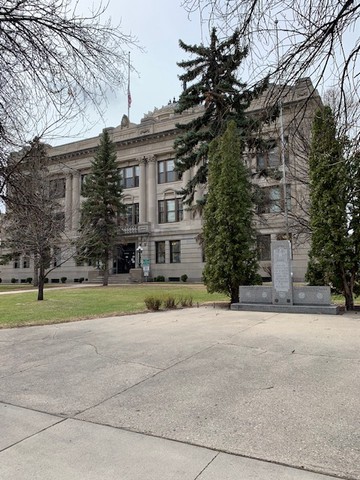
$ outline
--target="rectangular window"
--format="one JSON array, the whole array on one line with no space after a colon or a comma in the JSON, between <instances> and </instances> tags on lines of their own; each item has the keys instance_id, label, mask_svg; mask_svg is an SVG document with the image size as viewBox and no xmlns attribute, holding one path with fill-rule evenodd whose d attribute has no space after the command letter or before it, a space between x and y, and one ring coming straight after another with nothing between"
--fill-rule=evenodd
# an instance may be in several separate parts
<instances>
[{"instance_id":1,"label":"rectangular window","mask_svg":"<svg viewBox=\"0 0 360 480\"><path fill-rule=\"evenodd\" d=\"M65 190L66 186L65 182L65 178L56 178L58 179L54 179L50 180L50 194L51 198L64 198L65 196Z\"/></svg>"},{"instance_id":2,"label":"rectangular window","mask_svg":"<svg viewBox=\"0 0 360 480\"><path fill-rule=\"evenodd\" d=\"M20 256L15 256L13 262L13 268L15 269L19 269L20 267Z\"/></svg>"},{"instance_id":3,"label":"rectangular window","mask_svg":"<svg viewBox=\"0 0 360 480\"><path fill-rule=\"evenodd\" d=\"M56 267L60 265L61 263L61 252L60 248L56 247L54 247L53 252L53 267Z\"/></svg>"},{"instance_id":4,"label":"rectangular window","mask_svg":"<svg viewBox=\"0 0 360 480\"><path fill-rule=\"evenodd\" d=\"M160 241L155 243L156 247L156 263L161 264L165 263L165 241Z\"/></svg>"},{"instance_id":5,"label":"rectangular window","mask_svg":"<svg viewBox=\"0 0 360 480\"><path fill-rule=\"evenodd\" d=\"M27 255L23 257L23 268L30 268L30 257Z\"/></svg>"},{"instance_id":6,"label":"rectangular window","mask_svg":"<svg viewBox=\"0 0 360 480\"><path fill-rule=\"evenodd\" d=\"M270 140L263 141L256 153L256 166L257 170L263 170L269 168L276 168L281 165L282 160L281 155L280 141L278 142L273 139L268 139ZM288 163L287 138L285 138L285 162Z\"/></svg>"},{"instance_id":7,"label":"rectangular window","mask_svg":"<svg viewBox=\"0 0 360 480\"><path fill-rule=\"evenodd\" d=\"M64 231L65 229L65 213L63 212L58 212L54 214L54 219L56 223L55 229L60 230Z\"/></svg>"},{"instance_id":8,"label":"rectangular window","mask_svg":"<svg viewBox=\"0 0 360 480\"><path fill-rule=\"evenodd\" d=\"M178 222L183 219L183 207L181 199L175 198L177 199L165 200L158 200L158 219L159 223L169 223Z\"/></svg>"},{"instance_id":9,"label":"rectangular window","mask_svg":"<svg viewBox=\"0 0 360 480\"><path fill-rule=\"evenodd\" d=\"M173 182L179 180L178 174L175 170L175 164L174 159L168 159L170 160L160 161L158 163L158 183L160 184L164 183Z\"/></svg>"},{"instance_id":10,"label":"rectangular window","mask_svg":"<svg viewBox=\"0 0 360 480\"><path fill-rule=\"evenodd\" d=\"M261 189L261 199L260 204L258 207L258 214L269 213L279 213L284 211L284 190L282 185L275 185L277 186L265 187ZM290 185L286 185L286 194L287 208L289 212L291 209L291 190Z\"/></svg>"},{"instance_id":11,"label":"rectangular window","mask_svg":"<svg viewBox=\"0 0 360 480\"><path fill-rule=\"evenodd\" d=\"M261 261L270 261L271 259L271 238L270 234L264 234L266 235L261 235L257 236L257 247L259 259Z\"/></svg>"},{"instance_id":12,"label":"rectangular window","mask_svg":"<svg viewBox=\"0 0 360 480\"><path fill-rule=\"evenodd\" d=\"M139 222L139 203L135 203L135 204L126 205L125 208L125 213L126 225L137 225Z\"/></svg>"},{"instance_id":13,"label":"rectangular window","mask_svg":"<svg viewBox=\"0 0 360 480\"><path fill-rule=\"evenodd\" d=\"M138 187L139 185L139 165L134 165L136 166L127 167L120 169L121 177L121 185L124 189Z\"/></svg>"},{"instance_id":14,"label":"rectangular window","mask_svg":"<svg viewBox=\"0 0 360 480\"><path fill-rule=\"evenodd\" d=\"M170 245L170 263L181 263L181 253L180 240L169 241Z\"/></svg>"}]
</instances>

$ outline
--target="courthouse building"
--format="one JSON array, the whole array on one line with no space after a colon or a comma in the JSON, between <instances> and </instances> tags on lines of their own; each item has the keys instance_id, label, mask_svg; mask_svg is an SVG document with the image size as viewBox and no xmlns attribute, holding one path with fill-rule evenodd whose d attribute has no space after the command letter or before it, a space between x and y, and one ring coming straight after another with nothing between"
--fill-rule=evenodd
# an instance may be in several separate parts
<instances>
[{"instance_id":1,"label":"courthouse building","mask_svg":"<svg viewBox=\"0 0 360 480\"><path fill-rule=\"evenodd\" d=\"M174 169L174 140L178 134L176 123L186 123L199 113L195 110L180 114L175 113L175 102L145 114L139 124L133 124L124 116L119 126L107 129L116 147L118 166L122 173L123 189L123 200L126 205L126 221L119 229L119 241L109 266L110 282L128 281L139 265L147 267L149 279L162 275L167 280L177 280L185 273L190 281L201 281L205 258L198 239L202 229L202 218L183 207L179 192L195 172L189 170L179 179ZM321 101L309 79L301 79L293 86L284 88L282 100L282 115L269 125L264 126L262 147L254 148L247 152L245 160L251 169L253 180L257 185L262 201L256 212L256 225L262 277L270 277L270 240L283 239L287 233L292 243L294 281L303 281L307 265L308 239L306 228L301 228L306 211L304 207L308 201L306 162L307 151L305 143L309 142L312 118ZM64 214L67 236L75 239L79 226L82 185L90 170L90 165L99 143L99 136L59 146L49 148L49 166L52 192L58 198ZM96 265L78 264L73 257L61 264L61 249L57 254L57 263L61 265L49 274L49 282L56 282L62 277L67 277L68 283L84 277L84 281L100 281ZM6 282L13 278L23 281L33 275L32 259L19 257L9 264L1 267L0 277ZM251 104L248 115L258 115L264 108L266 102L264 96ZM203 188L197 188L195 200L201 199L204 193ZM282 161L285 160L285 189Z\"/></svg>"}]
</instances>

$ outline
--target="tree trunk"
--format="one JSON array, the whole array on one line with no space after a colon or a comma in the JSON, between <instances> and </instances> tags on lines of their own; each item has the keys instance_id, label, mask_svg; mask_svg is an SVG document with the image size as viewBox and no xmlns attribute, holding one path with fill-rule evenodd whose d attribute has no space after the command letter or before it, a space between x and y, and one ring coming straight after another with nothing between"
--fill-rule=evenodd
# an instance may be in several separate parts
<instances>
[{"instance_id":1,"label":"tree trunk","mask_svg":"<svg viewBox=\"0 0 360 480\"><path fill-rule=\"evenodd\" d=\"M108 286L109 276L108 262L106 262L104 271L102 272L104 273L103 276L103 286Z\"/></svg>"},{"instance_id":2,"label":"tree trunk","mask_svg":"<svg viewBox=\"0 0 360 480\"><path fill-rule=\"evenodd\" d=\"M239 286L237 286L232 288L231 289L231 303L239 303Z\"/></svg>"},{"instance_id":3,"label":"tree trunk","mask_svg":"<svg viewBox=\"0 0 360 480\"><path fill-rule=\"evenodd\" d=\"M41 265L39 269L38 282L38 295L37 299L38 301L42 301L44 298L44 290L45 276L44 267L42 266Z\"/></svg>"},{"instance_id":4,"label":"tree trunk","mask_svg":"<svg viewBox=\"0 0 360 480\"><path fill-rule=\"evenodd\" d=\"M103 286L108 286L109 276L109 253L108 251L104 251L104 255L101 262L102 263L103 275Z\"/></svg>"},{"instance_id":5,"label":"tree trunk","mask_svg":"<svg viewBox=\"0 0 360 480\"><path fill-rule=\"evenodd\" d=\"M39 279L38 281L39 274L37 265L35 265L34 268L34 273L33 284L36 288L38 285ZM38 259L35 259L35 263L37 260Z\"/></svg>"},{"instance_id":6,"label":"tree trunk","mask_svg":"<svg viewBox=\"0 0 360 480\"><path fill-rule=\"evenodd\" d=\"M343 292L344 290L345 304L346 310L354 310L353 285L353 278L351 277L350 279L346 278L346 274L347 273L342 270Z\"/></svg>"}]
</instances>

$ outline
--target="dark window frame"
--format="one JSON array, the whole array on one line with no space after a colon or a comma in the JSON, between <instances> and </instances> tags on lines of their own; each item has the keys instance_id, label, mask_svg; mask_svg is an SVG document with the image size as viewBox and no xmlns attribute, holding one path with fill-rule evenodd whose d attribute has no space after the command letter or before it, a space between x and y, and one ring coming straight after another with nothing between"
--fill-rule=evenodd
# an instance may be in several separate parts
<instances>
[{"instance_id":1,"label":"dark window frame","mask_svg":"<svg viewBox=\"0 0 360 480\"><path fill-rule=\"evenodd\" d=\"M51 198L65 198L66 186L66 181L65 177L60 177L62 178L55 178L50 180L49 183L49 193Z\"/></svg>"},{"instance_id":2,"label":"dark window frame","mask_svg":"<svg viewBox=\"0 0 360 480\"><path fill-rule=\"evenodd\" d=\"M181 240L171 240L170 242L169 240L170 254L170 263L174 264L175 263L181 263Z\"/></svg>"},{"instance_id":3,"label":"dark window frame","mask_svg":"<svg viewBox=\"0 0 360 480\"><path fill-rule=\"evenodd\" d=\"M175 169L175 160L173 159L168 159L166 160L158 161L157 171L158 173L158 184L162 184L166 183L175 182L179 180L179 176L177 171ZM172 166L172 168L168 167Z\"/></svg>"},{"instance_id":4,"label":"dark window frame","mask_svg":"<svg viewBox=\"0 0 360 480\"><path fill-rule=\"evenodd\" d=\"M158 241L156 242L155 243L156 259L156 263L159 264L165 264L166 262L166 242L164 241Z\"/></svg>"},{"instance_id":5,"label":"dark window frame","mask_svg":"<svg viewBox=\"0 0 360 480\"><path fill-rule=\"evenodd\" d=\"M282 184L270 186L261 187L261 192L262 200L258 206L258 214L283 213L285 208L284 195L284 189ZM291 185L287 183L286 188L286 195L287 207L288 211L291 211Z\"/></svg>"},{"instance_id":6,"label":"dark window frame","mask_svg":"<svg viewBox=\"0 0 360 480\"><path fill-rule=\"evenodd\" d=\"M170 199L158 200L158 224L170 223L174 223L179 222L183 220L183 204L181 198L174 198ZM172 208L172 202L174 202L174 208Z\"/></svg>"},{"instance_id":7,"label":"dark window frame","mask_svg":"<svg viewBox=\"0 0 360 480\"><path fill-rule=\"evenodd\" d=\"M268 139L263 141L262 146L257 149L256 154L256 170L261 171L270 168L277 168L282 165L281 152L281 139L277 140L273 138ZM285 162L287 165L289 161L288 148L288 137L285 137L284 141L285 155Z\"/></svg>"},{"instance_id":8,"label":"dark window frame","mask_svg":"<svg viewBox=\"0 0 360 480\"><path fill-rule=\"evenodd\" d=\"M258 255L259 261L271 261L271 235L269 234L259 234L257 237L257 245Z\"/></svg>"},{"instance_id":9,"label":"dark window frame","mask_svg":"<svg viewBox=\"0 0 360 480\"><path fill-rule=\"evenodd\" d=\"M134 188L140 187L139 186L140 168L139 164L120 168L121 180L121 185L123 189ZM128 173L130 173L129 177Z\"/></svg>"},{"instance_id":10,"label":"dark window frame","mask_svg":"<svg viewBox=\"0 0 360 480\"><path fill-rule=\"evenodd\" d=\"M129 226L130 225L137 225L139 222L139 203L134 203L132 204L125 204L125 215L124 213L125 221L125 225Z\"/></svg>"}]
</instances>

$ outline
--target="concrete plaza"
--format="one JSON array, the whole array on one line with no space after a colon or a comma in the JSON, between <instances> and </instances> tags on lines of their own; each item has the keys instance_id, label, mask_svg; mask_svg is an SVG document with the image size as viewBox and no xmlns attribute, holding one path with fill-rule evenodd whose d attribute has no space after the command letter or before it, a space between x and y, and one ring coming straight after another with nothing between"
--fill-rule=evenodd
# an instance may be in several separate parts
<instances>
[{"instance_id":1,"label":"concrete plaza","mask_svg":"<svg viewBox=\"0 0 360 480\"><path fill-rule=\"evenodd\" d=\"M163 480L324 480L333 478L360 479L360 317L355 313L338 316L243 312L201 307L181 310L123 316L56 325L0 330L0 478L5 480L96 480Z\"/></svg>"}]
</instances>

